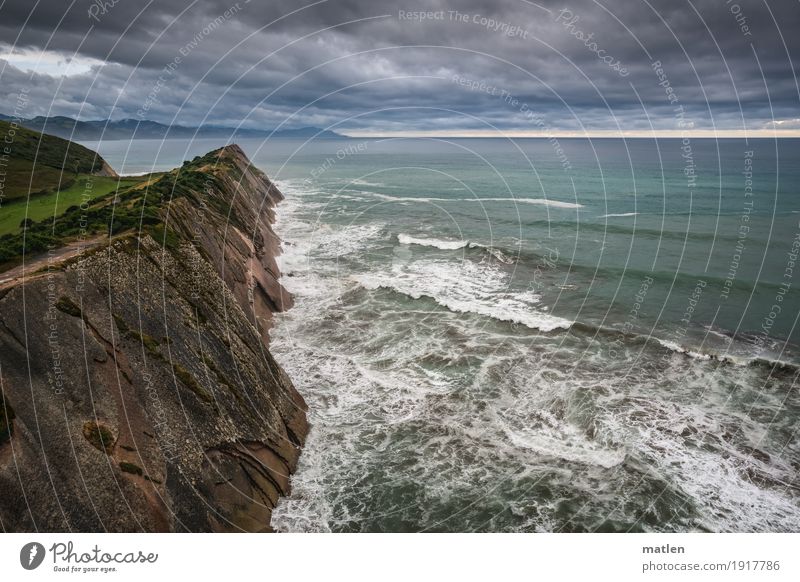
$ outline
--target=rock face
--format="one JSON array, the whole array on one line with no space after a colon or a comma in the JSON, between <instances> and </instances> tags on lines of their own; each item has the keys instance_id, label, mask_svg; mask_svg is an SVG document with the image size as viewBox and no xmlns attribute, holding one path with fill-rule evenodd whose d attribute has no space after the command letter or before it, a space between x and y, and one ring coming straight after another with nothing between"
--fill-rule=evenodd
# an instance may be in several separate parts
<instances>
[{"instance_id":1,"label":"rock face","mask_svg":"<svg viewBox=\"0 0 800 582\"><path fill-rule=\"evenodd\" d=\"M182 196L164 205L164 237L136 233L120 236L64 262L45 261L23 281L0 289L0 525L4 531L268 531L271 512L280 495L285 495L308 429L304 401L269 352L266 339L272 313L289 307L292 300L278 282L278 240L270 227L281 194L236 146L228 146L184 166L196 183L193 196Z\"/></svg>"},{"instance_id":2,"label":"rock face","mask_svg":"<svg viewBox=\"0 0 800 582\"><path fill-rule=\"evenodd\" d=\"M100 169L95 171L93 175L108 177L118 177L118 175L114 169L103 159L101 164Z\"/></svg>"},{"instance_id":3,"label":"rock face","mask_svg":"<svg viewBox=\"0 0 800 582\"><path fill-rule=\"evenodd\" d=\"M216 188L207 179L202 186L202 196L198 199L180 198L170 203L168 224L180 232L181 238L194 241L206 254L211 263L218 266L218 272L266 343L273 313L286 310L293 305L291 295L277 282L280 275L276 260L280 252L280 240L270 228L275 219L274 207L284 197L264 174L251 166L244 152L236 145L224 148L221 161L201 165L196 169L201 172L212 172L223 164L226 171L215 173Z\"/></svg>"}]
</instances>

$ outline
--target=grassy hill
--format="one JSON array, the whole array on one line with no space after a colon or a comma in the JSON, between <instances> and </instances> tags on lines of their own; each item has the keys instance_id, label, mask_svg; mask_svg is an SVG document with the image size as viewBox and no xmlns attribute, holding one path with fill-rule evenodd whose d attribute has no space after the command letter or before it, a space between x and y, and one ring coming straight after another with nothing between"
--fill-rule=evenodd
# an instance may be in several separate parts
<instances>
[{"instance_id":1,"label":"grassy hill","mask_svg":"<svg viewBox=\"0 0 800 582\"><path fill-rule=\"evenodd\" d=\"M118 193L129 190L143 182L147 178L119 178L100 156L88 148L58 137L41 134L0 120L0 265L11 265L23 254L35 254L80 234L98 233L108 229L108 211L99 211L100 208L108 207Z\"/></svg>"},{"instance_id":2,"label":"grassy hill","mask_svg":"<svg viewBox=\"0 0 800 582\"><path fill-rule=\"evenodd\" d=\"M92 198L86 198L86 187L81 185L82 177L78 177L75 188L33 201L22 201L3 206L0 212L21 210L22 214L15 214L5 221L0 220L0 272L16 264L24 253L28 256L40 254L50 248L60 247L77 238L99 235L112 237L128 232L149 233L158 241L168 245L174 242L175 236L164 224L164 209L171 202L186 196L198 205L206 197L208 205L223 204L219 211L228 213L228 206L217 200L203 196L207 189L219 185L222 176L235 180L237 170L227 159L219 155L220 150L187 162L181 167L169 172L139 177L113 178L92 177ZM27 207L29 221L23 224Z\"/></svg>"},{"instance_id":3,"label":"grassy hill","mask_svg":"<svg viewBox=\"0 0 800 582\"><path fill-rule=\"evenodd\" d=\"M72 187L80 175L105 174L113 174L103 158L93 151L76 143L57 137L43 134L21 127L15 127L9 122L0 120L0 190L0 203L4 204L14 200L47 194Z\"/></svg>"},{"instance_id":4,"label":"grassy hill","mask_svg":"<svg viewBox=\"0 0 800 582\"><path fill-rule=\"evenodd\" d=\"M42 134L32 130L21 127L13 129L11 123L4 121L0 121L0 135L4 136L13 134L13 141L10 145L11 152L10 157L18 159L28 160L37 164L74 173L93 173L101 171L106 162L97 153L76 143L52 135Z\"/></svg>"}]
</instances>

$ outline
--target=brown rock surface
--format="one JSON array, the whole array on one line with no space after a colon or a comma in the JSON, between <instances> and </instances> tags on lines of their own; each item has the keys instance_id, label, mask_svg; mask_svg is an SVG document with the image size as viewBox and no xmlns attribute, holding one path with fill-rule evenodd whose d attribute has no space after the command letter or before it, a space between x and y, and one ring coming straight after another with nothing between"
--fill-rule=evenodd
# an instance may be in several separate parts
<instances>
[{"instance_id":1,"label":"brown rock surface","mask_svg":"<svg viewBox=\"0 0 800 582\"><path fill-rule=\"evenodd\" d=\"M235 145L206 156L186 170L209 179L193 196L178 197L165 207L164 219L171 235L166 246L149 235L125 235L66 260L54 254L35 275L15 280L0 289L0 404L9 411L1 417L5 438L0 439L0 527L6 531L269 531L270 513L279 496L286 494L307 429L304 401L267 349L266 338L272 313L289 307L292 299L281 286L275 258L279 242L270 225L281 194Z\"/></svg>"}]
</instances>

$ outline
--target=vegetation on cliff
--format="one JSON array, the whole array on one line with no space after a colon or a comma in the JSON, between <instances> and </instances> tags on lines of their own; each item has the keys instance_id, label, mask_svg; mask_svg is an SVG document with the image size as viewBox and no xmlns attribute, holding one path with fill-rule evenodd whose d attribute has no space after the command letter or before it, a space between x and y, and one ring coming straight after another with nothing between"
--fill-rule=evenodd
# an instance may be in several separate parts
<instances>
[{"instance_id":1,"label":"vegetation on cliff","mask_svg":"<svg viewBox=\"0 0 800 582\"><path fill-rule=\"evenodd\" d=\"M93 204L98 200L103 199L119 190L123 190L140 182L138 178L126 178L122 179L107 177L81 175L72 181L72 185L57 192L41 195L4 204L0 213L0 236L18 234L25 226L35 222L42 222L43 227L52 226L55 221L69 209L74 210L82 205Z\"/></svg>"},{"instance_id":2,"label":"vegetation on cliff","mask_svg":"<svg viewBox=\"0 0 800 582\"><path fill-rule=\"evenodd\" d=\"M204 194L220 189L220 175L237 182L241 177L241 171L218 150L184 163L183 167L164 173L159 173L139 178L117 179L95 177L85 178L93 185L76 193L77 199L69 192L59 192L60 204L63 208L65 199L75 202L58 215L48 203L44 203L44 212L30 212L26 222L21 224L27 204L4 209L0 222L0 265L12 265L24 255L35 255L55 247L60 247L72 240L102 235L111 237L130 232L150 234L165 244L174 244L174 237L164 225L166 210L170 203L186 196L193 204L210 203L220 212L228 212L223 199Z\"/></svg>"}]
</instances>

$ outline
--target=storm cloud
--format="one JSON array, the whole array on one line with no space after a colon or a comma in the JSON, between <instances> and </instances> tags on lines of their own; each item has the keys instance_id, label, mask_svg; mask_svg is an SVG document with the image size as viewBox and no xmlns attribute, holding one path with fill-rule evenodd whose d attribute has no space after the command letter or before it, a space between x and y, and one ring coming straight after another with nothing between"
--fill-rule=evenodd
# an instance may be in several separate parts
<instances>
[{"instance_id":1,"label":"storm cloud","mask_svg":"<svg viewBox=\"0 0 800 582\"><path fill-rule=\"evenodd\" d=\"M26 96L25 115L67 115L84 119L144 118L166 123L236 125L250 128L320 126L346 133L437 131L623 131L656 129L793 130L800 128L800 96L796 67L800 13L797 3L744 0L681 0L669 3L644 0L571 1L477 0L411 2L354 0L329 0L302 4L285 0L159 0L155 1L111 0L8 0L0 4L0 87L5 105L0 112L10 114L21 92Z\"/></svg>"}]
</instances>

